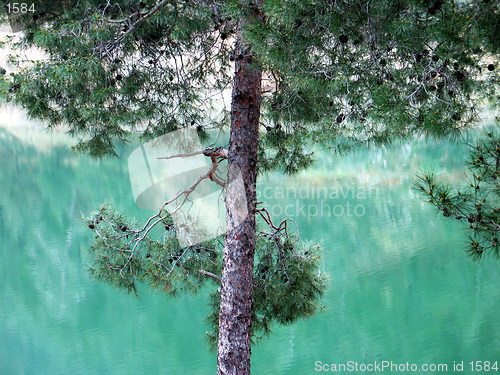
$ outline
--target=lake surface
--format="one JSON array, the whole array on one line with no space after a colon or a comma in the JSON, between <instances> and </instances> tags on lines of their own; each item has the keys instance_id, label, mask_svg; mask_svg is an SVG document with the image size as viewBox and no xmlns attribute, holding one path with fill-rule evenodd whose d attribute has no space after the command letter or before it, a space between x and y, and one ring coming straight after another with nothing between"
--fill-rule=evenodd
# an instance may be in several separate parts
<instances>
[{"instance_id":1,"label":"lake surface","mask_svg":"<svg viewBox=\"0 0 500 375\"><path fill-rule=\"evenodd\" d=\"M464 179L465 146L448 143L415 141L387 149L365 150L340 158L323 154L313 168L292 178L273 173L260 179L259 196L278 217L293 216L304 239L321 244L324 251L324 270L330 276L330 285L322 303L325 309L311 318L286 327L275 327L273 335L253 348L252 367L254 374L314 374L317 361L327 364L353 361L364 364L382 361L418 364L447 364L451 374L454 361L500 361L500 273L498 260L488 258L479 264L471 262L464 253L466 237L460 224L445 219L412 190L415 174L420 170L434 170L450 181ZM91 279L87 270L89 259L87 248L92 236L80 218L106 200L139 218L149 215L134 205L127 167L127 157L132 149L122 149L122 159L96 161L68 151L69 141L63 134L48 134L14 112L4 110L0 119L0 335L0 375L43 374L204 374L215 374L216 356L209 352L205 336L208 295L189 295L173 299L144 288L138 298ZM463 373L472 373L466 363Z\"/></svg>"}]
</instances>

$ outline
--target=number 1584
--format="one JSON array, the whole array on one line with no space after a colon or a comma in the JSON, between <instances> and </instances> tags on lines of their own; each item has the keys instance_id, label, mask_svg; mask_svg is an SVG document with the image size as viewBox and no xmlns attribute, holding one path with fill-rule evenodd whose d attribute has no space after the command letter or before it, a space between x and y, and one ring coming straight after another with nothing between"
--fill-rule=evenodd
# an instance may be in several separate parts
<instances>
[{"instance_id":1,"label":"number 1584","mask_svg":"<svg viewBox=\"0 0 500 375\"><path fill-rule=\"evenodd\" d=\"M33 2L33 4L21 3L10 3L10 2L6 4L8 11L9 15L11 13L17 14L18 13L25 13L30 12L34 13L35 11L35 6Z\"/></svg>"}]
</instances>

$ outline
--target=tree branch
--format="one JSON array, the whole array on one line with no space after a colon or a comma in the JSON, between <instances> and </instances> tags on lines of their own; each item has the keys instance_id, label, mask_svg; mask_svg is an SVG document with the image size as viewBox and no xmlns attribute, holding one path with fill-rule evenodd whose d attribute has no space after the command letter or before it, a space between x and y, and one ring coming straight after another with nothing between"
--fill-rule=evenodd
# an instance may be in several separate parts
<instances>
[{"instance_id":1,"label":"tree branch","mask_svg":"<svg viewBox=\"0 0 500 375\"><path fill-rule=\"evenodd\" d=\"M125 39L125 37L131 33L139 23L149 18L154 15L162 9L169 4L169 0L162 0L156 5L148 12L136 12L121 20L108 20L108 22L113 23L124 23L131 20L135 15L139 16L137 20L130 24L127 30L121 34L114 40L104 45L99 45L96 49L105 54L109 54L119 43Z\"/></svg>"},{"instance_id":2,"label":"tree branch","mask_svg":"<svg viewBox=\"0 0 500 375\"><path fill-rule=\"evenodd\" d=\"M219 147L215 148L209 147L202 151L197 151L190 153L184 153L167 156L163 157L159 157L158 159L163 159L182 158L189 157L202 154L205 156L209 157L213 156L222 158L223 159L227 159L228 157L228 150L224 149L223 147Z\"/></svg>"},{"instance_id":3,"label":"tree branch","mask_svg":"<svg viewBox=\"0 0 500 375\"><path fill-rule=\"evenodd\" d=\"M160 157L157 159L167 159L178 158L182 158L189 157L202 154L205 152L203 151L196 151L198 152L188 153L184 153L172 155L164 157Z\"/></svg>"},{"instance_id":4,"label":"tree branch","mask_svg":"<svg viewBox=\"0 0 500 375\"><path fill-rule=\"evenodd\" d=\"M209 171L208 173L208 177L213 181L215 182L223 188L225 189L226 187L226 185L224 181L217 176L216 175L215 173L217 169L218 165L217 159L215 155L214 157L212 154L211 158L212 162L212 166Z\"/></svg>"},{"instance_id":5,"label":"tree branch","mask_svg":"<svg viewBox=\"0 0 500 375\"><path fill-rule=\"evenodd\" d=\"M210 272L206 271L202 269L201 268L198 272L202 274L213 278L219 282L221 282L221 277L218 276Z\"/></svg>"},{"instance_id":6,"label":"tree branch","mask_svg":"<svg viewBox=\"0 0 500 375\"><path fill-rule=\"evenodd\" d=\"M228 158L228 151L222 147L213 148L209 147L202 151L198 151L190 153L184 153L172 155L164 157L160 157L157 159L165 159L182 158L189 157L202 154L205 156L210 157L212 161L212 165L209 171L205 175L201 176L202 179L207 177L222 187L222 188L226 188L226 185L224 181L218 177L215 173L218 167L218 163L217 158L226 159ZM195 186L198 184L196 182Z\"/></svg>"}]
</instances>

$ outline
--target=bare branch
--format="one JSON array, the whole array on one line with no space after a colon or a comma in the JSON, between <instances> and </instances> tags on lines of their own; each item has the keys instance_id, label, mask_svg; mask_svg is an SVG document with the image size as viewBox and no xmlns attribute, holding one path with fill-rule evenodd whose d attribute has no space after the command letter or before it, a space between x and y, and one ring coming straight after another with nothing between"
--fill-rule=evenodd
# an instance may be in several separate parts
<instances>
[{"instance_id":1,"label":"bare branch","mask_svg":"<svg viewBox=\"0 0 500 375\"><path fill-rule=\"evenodd\" d=\"M215 148L209 147L202 151L198 151L190 153L184 153L172 155L164 157L160 157L157 159L163 159L182 158L189 157L202 154L205 156L209 157L216 156L214 157L219 157L223 159L227 159L228 157L228 150L223 148L224 147L219 147Z\"/></svg>"},{"instance_id":2,"label":"bare branch","mask_svg":"<svg viewBox=\"0 0 500 375\"><path fill-rule=\"evenodd\" d=\"M293 219L283 219L277 227L273 222L271 218L271 216L268 210L264 208L259 208L254 211L257 213L262 217L268 226L274 230L273 236L274 235L278 234L282 231L284 231L287 236L288 234L288 230L287 225L288 221L296 223ZM257 202L260 203L262 202Z\"/></svg>"},{"instance_id":3,"label":"bare branch","mask_svg":"<svg viewBox=\"0 0 500 375\"><path fill-rule=\"evenodd\" d=\"M203 151L196 151L198 152L188 153L184 153L172 155L164 157L160 157L157 159L165 159L182 158L189 157L202 154L205 152Z\"/></svg>"},{"instance_id":4,"label":"bare branch","mask_svg":"<svg viewBox=\"0 0 500 375\"><path fill-rule=\"evenodd\" d=\"M198 272L202 274L213 278L219 282L221 282L221 277L214 274L210 272L206 271L202 269L201 268Z\"/></svg>"},{"instance_id":5,"label":"bare branch","mask_svg":"<svg viewBox=\"0 0 500 375\"><path fill-rule=\"evenodd\" d=\"M212 166L209 171L208 173L208 177L213 181L215 182L223 188L225 189L226 187L226 185L223 180L218 177L215 173L217 169L218 165L217 159L215 155L214 157L212 154L211 158L212 162Z\"/></svg>"},{"instance_id":6,"label":"bare branch","mask_svg":"<svg viewBox=\"0 0 500 375\"><path fill-rule=\"evenodd\" d=\"M209 170L204 174L198 177L194 183L187 188L180 191L172 198L164 203L158 213L152 216L147 220L146 224L139 229L135 230L126 230L123 236L133 235L132 239L126 243L126 247L132 246L132 249L122 249L112 246L117 251L125 253L130 253L125 264L120 269L120 275L124 277L122 272L126 267L130 265L140 244L147 236L152 229L159 223L164 221L167 217L171 217L184 206L190 195L204 179L209 178L225 189L226 185L225 182L215 174L218 167L218 158L227 159L228 155L228 151L221 147L217 148L208 148L203 151L174 155L167 157L163 157L158 159L168 159L178 157L187 157L202 154L211 158L212 164ZM204 270L200 270L201 273L214 278L220 281L220 277ZM164 215L165 208L176 201L175 207ZM175 267L176 262L172 265L172 269L165 275L169 276ZM105 236L97 232L98 236L104 238L107 243ZM181 197L181 203L176 202ZM277 230L281 230L281 223Z\"/></svg>"}]
</instances>

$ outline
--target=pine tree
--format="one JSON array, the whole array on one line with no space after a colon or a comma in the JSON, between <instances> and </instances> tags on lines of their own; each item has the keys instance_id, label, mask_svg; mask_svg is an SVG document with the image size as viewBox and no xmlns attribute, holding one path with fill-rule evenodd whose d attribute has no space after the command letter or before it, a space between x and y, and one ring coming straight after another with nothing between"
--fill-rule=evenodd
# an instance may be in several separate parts
<instances>
[{"instance_id":1,"label":"pine tree","mask_svg":"<svg viewBox=\"0 0 500 375\"><path fill-rule=\"evenodd\" d=\"M475 260L480 260L484 255L489 254L499 257L500 205L500 137L495 132L487 132L486 136L474 145L470 145L470 155L468 164L469 172L469 182L468 186L455 187L441 182L432 174L426 174L419 176L418 188L428 199L445 217L466 223L470 233L470 238L467 248L468 254Z\"/></svg>"},{"instance_id":2,"label":"pine tree","mask_svg":"<svg viewBox=\"0 0 500 375\"><path fill-rule=\"evenodd\" d=\"M258 331L268 331L273 321L286 324L315 312L326 279L318 272L319 254L315 247L307 248L288 231L287 221L275 225L266 210L256 206L255 193L258 172L278 169L292 174L312 164L314 142L340 153L361 145L388 143L407 136L454 136L478 121L477 106L494 95L498 81L496 70L499 42L498 4L493 1L435 1L419 0L370 2L365 0L236 0L134 1L68 0L36 4L36 13L20 15L16 21L25 29L18 47L38 46L47 53L44 61L19 61L19 74L3 76L2 97L24 106L30 116L44 120L50 128L67 123L70 133L80 138L76 148L95 156L114 155L116 143L132 139L148 140L181 128L195 126L201 138L216 145L208 130L230 128L226 206L227 218L226 236L185 248L171 235L172 225L168 210L162 210L144 225L136 224L106 205L86 221L97 237L92 246L95 252L95 276L134 291L138 282L145 282L175 294L180 288L198 290L208 278L221 288L213 294L212 322L218 323L218 374L248 374L250 370L250 344ZM230 184L241 171L249 216L239 225L235 219L234 206L242 194ZM231 111L214 114L210 97L227 87L232 87ZM161 224L167 230L163 241L154 241L148 234ZM257 236L256 214L268 229ZM207 157L215 156L205 149Z\"/></svg>"}]
</instances>

